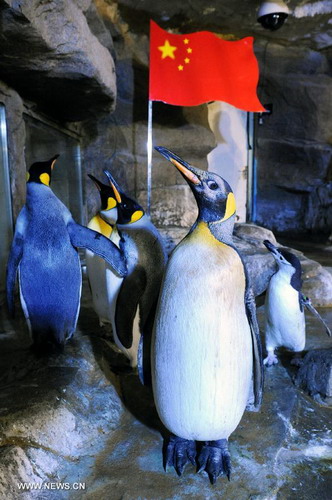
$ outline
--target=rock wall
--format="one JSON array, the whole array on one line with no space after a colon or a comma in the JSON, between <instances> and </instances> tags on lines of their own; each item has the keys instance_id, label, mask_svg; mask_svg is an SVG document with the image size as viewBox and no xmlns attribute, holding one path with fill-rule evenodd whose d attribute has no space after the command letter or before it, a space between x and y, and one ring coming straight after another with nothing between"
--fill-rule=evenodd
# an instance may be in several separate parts
<instances>
[{"instance_id":1,"label":"rock wall","mask_svg":"<svg viewBox=\"0 0 332 500\"><path fill-rule=\"evenodd\" d=\"M258 185L257 222L266 226L278 233L293 232L319 231L329 233L332 221L331 179L332 157L332 143L330 130L332 125L331 110L332 84L329 66L331 55L329 50L318 52L302 47L260 42L257 47L261 73L259 92L263 103L273 103L273 111L271 115L264 118L256 130L257 145L256 149L258 176Z\"/></svg>"},{"instance_id":2,"label":"rock wall","mask_svg":"<svg viewBox=\"0 0 332 500\"><path fill-rule=\"evenodd\" d=\"M305 46L292 46L290 42L277 42L270 38L256 37L255 48L261 73L259 93L262 102L274 104L272 116L263 117L263 125L257 125L256 150L258 173L257 222L277 233L327 232L332 223L331 182L331 168L332 149L330 133L331 123L330 103L331 91L331 76L329 72L330 49L318 51ZM149 47L147 18L142 19L142 27L133 29L124 23L119 12L119 5L102 0L97 0L96 5L106 27L112 22L114 47L117 54L116 69L119 94L114 115L99 126L97 139L89 140L87 157L91 164L97 150L102 152L101 164L111 166L125 187L144 204L146 199L146 165L148 70L148 57ZM170 148L201 168L207 168L207 156L216 147L216 140L209 126L205 104L196 108L181 108L154 102L153 107L153 143ZM197 213L181 177L154 152L152 179L152 217L159 226L189 225ZM88 211L96 205L93 199Z\"/></svg>"},{"instance_id":3,"label":"rock wall","mask_svg":"<svg viewBox=\"0 0 332 500\"><path fill-rule=\"evenodd\" d=\"M95 116L102 111L112 111L116 93L114 61L110 53L91 32L85 13L91 5L91 0L65 0L44 2L40 0L23 0L19 2L12 0L0 0L0 78L14 88L24 97L38 103L39 108L63 120L72 121L81 120L92 114Z\"/></svg>"}]
</instances>

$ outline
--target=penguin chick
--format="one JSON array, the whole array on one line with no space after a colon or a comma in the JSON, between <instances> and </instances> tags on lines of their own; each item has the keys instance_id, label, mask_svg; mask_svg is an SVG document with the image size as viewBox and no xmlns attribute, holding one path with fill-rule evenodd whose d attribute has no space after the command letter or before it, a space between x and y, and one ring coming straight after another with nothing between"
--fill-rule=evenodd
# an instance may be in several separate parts
<instances>
[{"instance_id":1,"label":"penguin chick","mask_svg":"<svg viewBox=\"0 0 332 500\"><path fill-rule=\"evenodd\" d=\"M115 245L98 233L76 223L69 211L50 189L52 171L58 155L45 162L33 163L27 175L27 191L26 202L17 219L14 236L7 265L7 301L10 314L14 315L14 292L17 270L19 278L19 287L22 308L36 349L42 353L54 345L63 348L64 344L74 333L79 312L82 279L80 262L77 247L88 248L108 261L117 273L122 276L126 273L126 265L120 251Z\"/></svg>"},{"instance_id":2,"label":"penguin chick","mask_svg":"<svg viewBox=\"0 0 332 500\"><path fill-rule=\"evenodd\" d=\"M116 300L117 292L122 282L122 277L113 271L110 265L103 259L89 250L86 250L86 261L87 273L92 297L93 307L99 318L100 327L107 323L111 323L112 314L109 313L110 305ZM117 201L113 189L108 185L102 183L92 175L88 174L89 177L94 183L99 192L101 205L100 209L97 213L89 222L87 227L96 231L112 241L119 248L119 236L117 230L113 228L117 219Z\"/></svg>"},{"instance_id":3,"label":"penguin chick","mask_svg":"<svg viewBox=\"0 0 332 500\"><path fill-rule=\"evenodd\" d=\"M150 358L149 349L154 314L162 278L167 258L165 247L160 234L140 205L134 200L128 197L119 186L109 171L105 170L104 172L108 179L112 190L117 201L118 218L116 224L120 239L119 246L125 258L128 271L127 275L117 287L117 294L111 308L112 326L115 342L129 359L132 367L137 366L138 358L138 348L141 341L140 356L146 358ZM149 379L149 369L143 368L143 360L140 358L140 377L145 379L146 384ZM103 212L103 218L108 220L108 214Z\"/></svg>"},{"instance_id":4,"label":"penguin chick","mask_svg":"<svg viewBox=\"0 0 332 500\"><path fill-rule=\"evenodd\" d=\"M302 284L301 275L302 271L300 261L294 254L283 249L278 249L269 241L265 239L264 244L271 253L276 261L278 266L277 272L272 276L267 289L265 304L265 328L266 336L265 340L266 346L267 356L264 360L264 365L271 366L278 363L278 359L275 353L275 349L282 346L297 353L303 351L306 337L305 330L305 323L304 307L305 305L324 325L329 336L331 333L329 329L319 314L312 305L310 300L302 294L301 290Z\"/></svg>"},{"instance_id":5,"label":"penguin chick","mask_svg":"<svg viewBox=\"0 0 332 500\"><path fill-rule=\"evenodd\" d=\"M260 341L256 317L254 297L250 288L244 263L232 243L232 236L236 210L233 192L227 182L216 174L198 169L163 147L154 148L178 169L188 183L195 197L199 211L198 218L188 234L173 251L168 262L159 298L153 331L151 361L152 365L152 381L155 404L161 421L172 434L166 448L165 464L173 466L180 476L187 462L195 464L196 450L196 441L203 442L198 449L197 461L199 469L207 472L213 484L221 473L230 477L231 469L228 439L239 423L253 392L257 410L261 402L263 377Z\"/></svg>"}]
</instances>

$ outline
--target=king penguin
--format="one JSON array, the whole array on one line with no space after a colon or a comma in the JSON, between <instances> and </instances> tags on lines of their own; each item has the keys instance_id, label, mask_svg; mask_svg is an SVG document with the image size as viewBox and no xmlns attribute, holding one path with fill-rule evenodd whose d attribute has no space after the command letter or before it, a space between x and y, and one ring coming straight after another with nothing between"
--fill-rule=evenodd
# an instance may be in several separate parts
<instances>
[{"instance_id":1,"label":"king penguin","mask_svg":"<svg viewBox=\"0 0 332 500\"><path fill-rule=\"evenodd\" d=\"M112 326L114 339L117 345L129 359L132 367L136 367L139 359L139 372L141 380L148 385L150 376L147 359L150 359L150 345L154 315L162 279L167 259L167 255L164 243L159 232L144 211L140 204L126 195L109 171L105 170L104 174L108 177L110 185L118 202L117 207L118 215L116 225L120 238L119 247L125 258L128 272L125 277L117 288L118 292L116 298L115 305L112 309ZM107 213L103 213L103 218L107 217Z\"/></svg>"},{"instance_id":2,"label":"king penguin","mask_svg":"<svg viewBox=\"0 0 332 500\"><path fill-rule=\"evenodd\" d=\"M119 288L122 282L122 277L113 272L112 268L101 258L89 250L86 250L86 261L87 271L92 297L93 307L99 318L100 327L107 323L111 323L110 306L116 293L116 289ZM115 197L114 192L110 186L103 183L90 174L88 175L99 191L101 206L99 212L88 222L88 228L96 231L108 238L119 248L119 236L115 226L117 218L117 201Z\"/></svg>"},{"instance_id":3,"label":"king penguin","mask_svg":"<svg viewBox=\"0 0 332 500\"><path fill-rule=\"evenodd\" d=\"M303 351L306 339L304 305L323 323L327 333L330 337L331 332L319 314L312 305L310 299L303 295L301 291L302 284L301 273L301 265L299 259L292 253L283 249L278 249L269 241L265 239L264 244L271 253L276 261L278 266L277 272L272 276L267 289L265 303L265 341L267 356L264 360L264 365L271 366L278 363L278 359L274 352L276 348L283 346L296 353Z\"/></svg>"},{"instance_id":4,"label":"king penguin","mask_svg":"<svg viewBox=\"0 0 332 500\"><path fill-rule=\"evenodd\" d=\"M80 262L77 247L88 248L108 261L115 271L122 276L126 274L126 265L119 249L106 238L96 232L77 224L69 211L50 189L52 171L58 155L48 161L35 163L31 166L27 175L27 191L26 202L17 219L14 236L7 265L7 297L9 312L14 315L14 292L17 270L18 274L21 305L36 349L42 353L48 351L50 347L56 346L62 349L65 341L71 337L75 330L79 312L82 279Z\"/></svg>"},{"instance_id":5,"label":"king penguin","mask_svg":"<svg viewBox=\"0 0 332 500\"><path fill-rule=\"evenodd\" d=\"M240 422L245 409L257 410L261 403L263 379L261 349L254 298L243 261L232 243L232 235L235 217L235 198L227 182L216 174L197 169L163 147L154 148L175 165L188 183L195 197L199 211L198 218L187 236L179 243L170 256L162 285L154 323L151 358L154 400L160 419L171 434L166 450L165 465L172 465L180 476L188 460L195 465L196 454L199 471L206 470L212 483L223 473L230 477L231 469L228 439ZM196 447L196 441L203 442L201 447Z\"/></svg>"}]
</instances>

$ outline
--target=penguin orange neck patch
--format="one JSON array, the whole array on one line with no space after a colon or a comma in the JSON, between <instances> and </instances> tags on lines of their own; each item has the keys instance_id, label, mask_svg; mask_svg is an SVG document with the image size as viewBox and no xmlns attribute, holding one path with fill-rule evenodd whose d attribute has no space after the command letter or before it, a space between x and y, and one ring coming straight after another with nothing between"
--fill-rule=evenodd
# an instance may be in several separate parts
<instances>
[{"instance_id":1,"label":"penguin orange neck patch","mask_svg":"<svg viewBox=\"0 0 332 500\"><path fill-rule=\"evenodd\" d=\"M228 195L226 204L226 208L224 216L221 220L220 222L224 221L228 219L233 215L235 214L236 210L236 203L234 194L231 191Z\"/></svg>"},{"instance_id":2,"label":"penguin orange neck patch","mask_svg":"<svg viewBox=\"0 0 332 500\"><path fill-rule=\"evenodd\" d=\"M108 197L107 202L107 206L105 210L110 210L114 208L117 204L116 200L114 198L110 197Z\"/></svg>"},{"instance_id":3,"label":"penguin orange neck patch","mask_svg":"<svg viewBox=\"0 0 332 500\"><path fill-rule=\"evenodd\" d=\"M46 185L47 186L51 185L50 184L50 176L49 174L44 172L45 173L42 173L39 177L40 180L42 184Z\"/></svg>"},{"instance_id":4,"label":"penguin orange neck patch","mask_svg":"<svg viewBox=\"0 0 332 500\"><path fill-rule=\"evenodd\" d=\"M108 238L110 238L111 235L113 230L112 226L104 221L99 215L94 216L89 223L88 227L98 232Z\"/></svg>"},{"instance_id":5,"label":"penguin orange neck patch","mask_svg":"<svg viewBox=\"0 0 332 500\"><path fill-rule=\"evenodd\" d=\"M144 213L142 210L138 210L134 212L131 217L130 223L131 223L135 222L139 220L143 217Z\"/></svg>"}]
</instances>

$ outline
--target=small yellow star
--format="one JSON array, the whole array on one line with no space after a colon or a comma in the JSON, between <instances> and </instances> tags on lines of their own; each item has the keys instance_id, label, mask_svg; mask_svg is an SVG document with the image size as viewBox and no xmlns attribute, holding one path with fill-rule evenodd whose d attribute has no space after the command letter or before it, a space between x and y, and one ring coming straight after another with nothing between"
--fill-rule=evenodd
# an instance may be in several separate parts
<instances>
[{"instance_id":1,"label":"small yellow star","mask_svg":"<svg viewBox=\"0 0 332 500\"><path fill-rule=\"evenodd\" d=\"M184 39L184 44L188 44L189 43L189 39L185 38L187 39Z\"/></svg>"},{"instance_id":2,"label":"small yellow star","mask_svg":"<svg viewBox=\"0 0 332 500\"><path fill-rule=\"evenodd\" d=\"M187 51L187 53L190 53L188 54L192 53L192 49L190 48L188 48Z\"/></svg>"},{"instance_id":3,"label":"small yellow star","mask_svg":"<svg viewBox=\"0 0 332 500\"><path fill-rule=\"evenodd\" d=\"M169 57L173 59L175 59L174 51L177 50L177 47L173 46L171 46L168 40L165 40L165 42L163 46L159 46L158 48L162 53L162 59Z\"/></svg>"},{"instance_id":4,"label":"small yellow star","mask_svg":"<svg viewBox=\"0 0 332 500\"><path fill-rule=\"evenodd\" d=\"M190 60L189 58L185 58L184 61L186 64L189 64Z\"/></svg>"},{"instance_id":5,"label":"small yellow star","mask_svg":"<svg viewBox=\"0 0 332 500\"><path fill-rule=\"evenodd\" d=\"M179 65L178 68L179 71L183 71L184 67L181 65Z\"/></svg>"}]
</instances>

